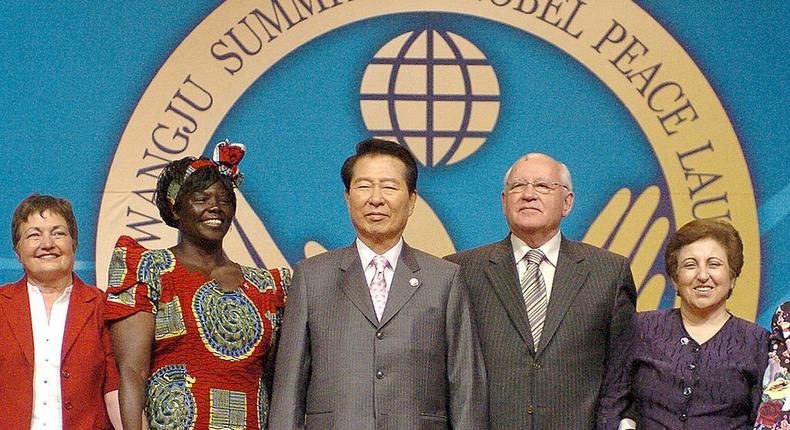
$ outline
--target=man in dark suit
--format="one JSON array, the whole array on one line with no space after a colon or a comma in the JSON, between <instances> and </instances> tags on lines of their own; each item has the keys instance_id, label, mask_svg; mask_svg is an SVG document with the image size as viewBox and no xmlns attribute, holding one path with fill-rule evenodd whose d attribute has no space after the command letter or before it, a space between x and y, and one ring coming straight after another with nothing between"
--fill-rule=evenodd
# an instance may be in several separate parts
<instances>
[{"instance_id":1,"label":"man in dark suit","mask_svg":"<svg viewBox=\"0 0 790 430\"><path fill-rule=\"evenodd\" d=\"M605 365L616 337L620 336L634 312L636 292L628 261L623 257L595 247L566 239L560 232L560 222L572 209L574 198L570 174L566 166L543 154L529 154L516 161L506 175L501 197L504 211L511 232L505 240L446 257L462 266L462 275L469 289L489 380L489 418L492 429L579 430L593 428L595 408Z\"/></svg>"},{"instance_id":2,"label":"man in dark suit","mask_svg":"<svg viewBox=\"0 0 790 430\"><path fill-rule=\"evenodd\" d=\"M346 190L345 198L358 239L349 247L327 252L301 262L296 268L289 292L277 357L269 429L301 429L485 429L487 408L485 372L468 296L458 266L409 247L401 238L416 201L417 165L409 151L393 142L370 139L358 144L356 154L345 161L341 174Z\"/></svg>"}]
</instances>

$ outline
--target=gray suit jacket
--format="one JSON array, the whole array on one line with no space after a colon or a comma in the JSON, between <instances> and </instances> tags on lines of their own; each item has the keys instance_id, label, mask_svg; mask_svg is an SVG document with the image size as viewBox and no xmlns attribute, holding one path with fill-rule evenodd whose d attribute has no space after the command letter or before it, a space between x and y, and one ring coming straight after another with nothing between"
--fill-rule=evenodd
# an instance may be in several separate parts
<instances>
[{"instance_id":1,"label":"gray suit jacket","mask_svg":"<svg viewBox=\"0 0 790 430\"><path fill-rule=\"evenodd\" d=\"M297 265L288 297L277 356L269 428L274 430L299 429L474 429L486 428L487 397L485 371L466 288L461 279L459 266L404 245L396 269L381 322L377 320L356 245L315 256Z\"/></svg>"},{"instance_id":2,"label":"gray suit jacket","mask_svg":"<svg viewBox=\"0 0 790 430\"><path fill-rule=\"evenodd\" d=\"M509 237L502 241L446 257L462 266L463 277L469 288L487 371L489 387L489 419L492 430L527 429L544 430L567 429L581 430L594 428L594 413L606 363L616 337L621 335L635 311L636 291L628 261L623 257L592 246L562 238L546 319L539 346L534 346L519 283L511 243Z\"/></svg>"}]
</instances>

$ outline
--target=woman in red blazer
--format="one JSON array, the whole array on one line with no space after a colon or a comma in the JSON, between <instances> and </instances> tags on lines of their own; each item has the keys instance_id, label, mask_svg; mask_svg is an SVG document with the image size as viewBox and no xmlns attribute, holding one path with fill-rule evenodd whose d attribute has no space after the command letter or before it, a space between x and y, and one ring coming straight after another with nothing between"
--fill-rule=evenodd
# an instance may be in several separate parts
<instances>
[{"instance_id":1,"label":"woman in red blazer","mask_svg":"<svg viewBox=\"0 0 790 430\"><path fill-rule=\"evenodd\" d=\"M77 244L77 226L69 201L51 196L31 195L17 207L12 220L12 238L15 251L25 271L24 277L17 282L0 287L0 402L4 411L0 416L0 429L104 429L121 428L117 396L118 377L108 332L104 324L103 291L82 282L73 272L74 254Z\"/></svg>"}]
</instances>

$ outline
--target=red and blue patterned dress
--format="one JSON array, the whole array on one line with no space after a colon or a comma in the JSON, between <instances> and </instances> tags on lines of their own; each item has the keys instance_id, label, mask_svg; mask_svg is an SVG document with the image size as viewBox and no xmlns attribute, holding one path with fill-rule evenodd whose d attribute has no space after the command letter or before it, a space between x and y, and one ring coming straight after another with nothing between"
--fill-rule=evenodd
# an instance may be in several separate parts
<instances>
[{"instance_id":1,"label":"red and blue patterned dress","mask_svg":"<svg viewBox=\"0 0 790 430\"><path fill-rule=\"evenodd\" d=\"M139 312L149 312L155 315L155 334L149 378L146 389L146 414L150 429L264 429L267 421L268 395L263 376L264 361L269 359L277 337L291 275L288 269L261 269L241 266L244 283L233 291L222 291L218 283L186 268L166 249L148 250L127 235L118 239L110 264L106 312L108 321L118 320Z\"/></svg>"},{"instance_id":2,"label":"red and blue patterned dress","mask_svg":"<svg viewBox=\"0 0 790 430\"><path fill-rule=\"evenodd\" d=\"M790 430L790 300L781 305L774 315L771 326L771 332L769 337L770 345L768 356L769 362L764 375L764 388L761 404L758 411L758 416L754 429L759 430Z\"/></svg>"}]
</instances>

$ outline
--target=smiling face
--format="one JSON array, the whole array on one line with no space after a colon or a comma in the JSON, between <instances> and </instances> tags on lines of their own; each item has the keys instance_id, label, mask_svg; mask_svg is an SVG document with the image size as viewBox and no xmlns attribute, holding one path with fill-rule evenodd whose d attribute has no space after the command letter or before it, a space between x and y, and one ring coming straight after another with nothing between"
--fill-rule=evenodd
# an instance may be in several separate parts
<instances>
[{"instance_id":1,"label":"smiling face","mask_svg":"<svg viewBox=\"0 0 790 430\"><path fill-rule=\"evenodd\" d=\"M377 253L382 254L396 244L404 231L409 217L413 212L416 199L416 192L409 193L405 177L406 165L397 158L389 155L366 155L358 158L354 165L349 189L345 197L352 223L360 240Z\"/></svg>"},{"instance_id":2,"label":"smiling face","mask_svg":"<svg viewBox=\"0 0 790 430\"><path fill-rule=\"evenodd\" d=\"M537 193L533 185L529 185L519 192L511 192L509 188L510 184L533 182L557 183L569 187L569 184L564 184L560 174L560 165L554 160L547 156L536 154L523 158L514 164L506 181L505 189L501 194L504 213L512 233L534 248L541 246L558 232L561 220L571 211L574 194L562 186L558 186L546 194Z\"/></svg>"},{"instance_id":3,"label":"smiling face","mask_svg":"<svg viewBox=\"0 0 790 430\"><path fill-rule=\"evenodd\" d=\"M703 238L682 247L677 254L677 272L672 282L681 300L681 307L689 310L706 312L724 309L727 298L734 287L735 281L731 274L726 251L720 243L712 238Z\"/></svg>"},{"instance_id":4,"label":"smiling face","mask_svg":"<svg viewBox=\"0 0 790 430\"><path fill-rule=\"evenodd\" d=\"M45 209L43 212L35 211L19 227L19 240L16 246L17 255L31 283L38 286L70 286L75 257L75 243L69 231L66 220L62 216Z\"/></svg>"},{"instance_id":5,"label":"smiling face","mask_svg":"<svg viewBox=\"0 0 790 430\"><path fill-rule=\"evenodd\" d=\"M216 182L204 190L193 192L186 196L175 216L182 239L198 244L207 244L220 245L231 224L235 212L235 208L228 190L220 182Z\"/></svg>"}]
</instances>

